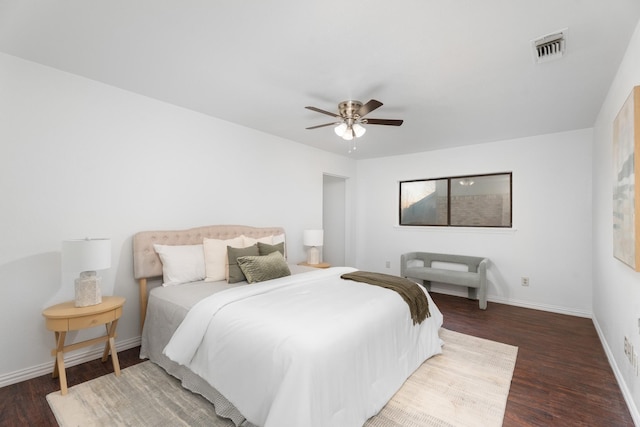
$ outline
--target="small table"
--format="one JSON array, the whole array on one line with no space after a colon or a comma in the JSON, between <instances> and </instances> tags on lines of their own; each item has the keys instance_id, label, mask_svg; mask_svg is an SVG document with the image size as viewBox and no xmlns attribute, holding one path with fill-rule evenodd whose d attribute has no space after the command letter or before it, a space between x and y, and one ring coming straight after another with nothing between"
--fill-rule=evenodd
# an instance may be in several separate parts
<instances>
[{"instance_id":1,"label":"small table","mask_svg":"<svg viewBox=\"0 0 640 427\"><path fill-rule=\"evenodd\" d=\"M83 307L75 307L74 300L46 308L42 313L46 320L46 329L54 331L56 347L51 351L51 355L55 357L53 373L53 378L59 377L62 396L67 394L67 385L64 361L64 353L73 350L105 341L105 346L102 361L106 362L110 351L115 375L120 376L120 368L115 345L116 329L118 321L122 314L122 308L125 302L125 298L117 296L104 296L100 304ZM68 331L80 330L93 327L105 324L107 335L65 346L65 339Z\"/></svg>"},{"instance_id":2,"label":"small table","mask_svg":"<svg viewBox=\"0 0 640 427\"><path fill-rule=\"evenodd\" d=\"M314 264L310 264L306 262L300 262L298 265L310 267L325 269L325 268L329 268L332 266L328 263L324 263Z\"/></svg>"}]
</instances>

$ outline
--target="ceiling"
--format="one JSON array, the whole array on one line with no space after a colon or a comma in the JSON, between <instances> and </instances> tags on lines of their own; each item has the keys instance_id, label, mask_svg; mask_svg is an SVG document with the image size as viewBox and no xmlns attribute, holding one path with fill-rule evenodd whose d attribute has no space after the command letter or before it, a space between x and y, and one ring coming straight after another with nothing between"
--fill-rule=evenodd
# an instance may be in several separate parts
<instances>
[{"instance_id":1,"label":"ceiling","mask_svg":"<svg viewBox=\"0 0 640 427\"><path fill-rule=\"evenodd\" d=\"M358 159L396 155L592 127L640 15L640 0L400 0L393 2L386 0L271 0L267 1L231 0L0 0L0 51L294 141ZM401 127L369 126L356 151L348 155L348 143L336 136L330 126L310 131L304 128L332 121L330 117L304 108L309 105L337 113L338 103L351 98L365 102L374 97L385 104L368 117L405 120ZM568 27L567 52L563 58L541 64L534 63L531 40Z\"/></svg>"}]
</instances>

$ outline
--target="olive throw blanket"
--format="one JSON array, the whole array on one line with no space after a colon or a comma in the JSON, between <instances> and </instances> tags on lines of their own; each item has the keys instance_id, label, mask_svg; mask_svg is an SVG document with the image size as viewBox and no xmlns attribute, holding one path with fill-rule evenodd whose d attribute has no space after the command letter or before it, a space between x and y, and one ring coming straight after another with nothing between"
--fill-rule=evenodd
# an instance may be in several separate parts
<instances>
[{"instance_id":1,"label":"olive throw blanket","mask_svg":"<svg viewBox=\"0 0 640 427\"><path fill-rule=\"evenodd\" d=\"M429 306L427 298L420 286L420 285L408 279L402 277L373 272L361 271L355 271L355 272L343 274L341 278L378 286L392 290L398 293L408 305L414 325L419 324L425 319L430 317Z\"/></svg>"}]
</instances>

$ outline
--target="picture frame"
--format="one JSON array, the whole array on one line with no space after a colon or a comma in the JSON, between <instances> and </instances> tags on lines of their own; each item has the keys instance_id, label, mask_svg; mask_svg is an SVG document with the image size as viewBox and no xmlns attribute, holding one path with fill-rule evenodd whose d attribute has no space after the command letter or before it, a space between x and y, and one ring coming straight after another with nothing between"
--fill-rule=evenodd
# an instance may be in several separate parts
<instances>
[{"instance_id":1,"label":"picture frame","mask_svg":"<svg viewBox=\"0 0 640 427\"><path fill-rule=\"evenodd\" d=\"M640 146L640 86L635 86L623 104L613 123L613 253L614 257L635 270L640 272L640 193L640 173L636 170L639 164Z\"/></svg>"}]
</instances>

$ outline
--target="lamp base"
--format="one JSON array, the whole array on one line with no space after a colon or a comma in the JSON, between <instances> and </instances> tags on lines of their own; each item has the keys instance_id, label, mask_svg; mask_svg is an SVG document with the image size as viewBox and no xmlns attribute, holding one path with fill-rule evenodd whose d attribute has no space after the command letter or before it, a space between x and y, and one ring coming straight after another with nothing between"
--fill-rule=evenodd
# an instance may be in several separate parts
<instances>
[{"instance_id":1,"label":"lamp base","mask_svg":"<svg viewBox=\"0 0 640 427\"><path fill-rule=\"evenodd\" d=\"M101 278L96 275L96 272L81 272L80 277L75 280L75 307L82 307L96 305L101 303L102 299L100 287Z\"/></svg>"},{"instance_id":2,"label":"lamp base","mask_svg":"<svg viewBox=\"0 0 640 427\"><path fill-rule=\"evenodd\" d=\"M314 265L316 265L320 263L320 250L316 247L314 246L309 248L308 253L307 264Z\"/></svg>"}]
</instances>

